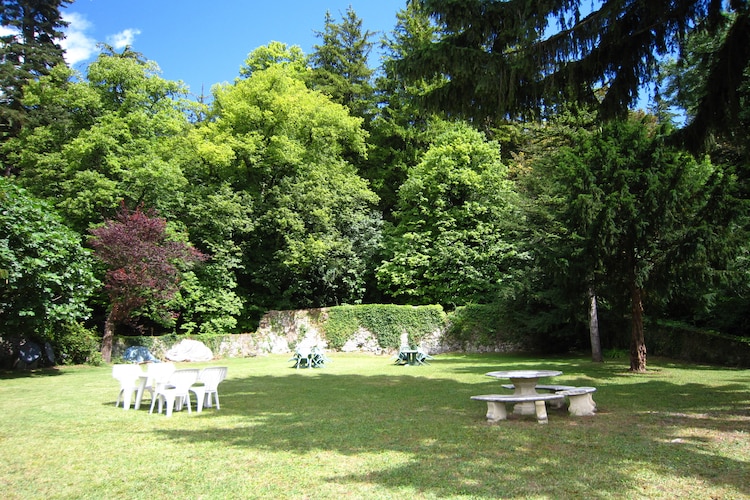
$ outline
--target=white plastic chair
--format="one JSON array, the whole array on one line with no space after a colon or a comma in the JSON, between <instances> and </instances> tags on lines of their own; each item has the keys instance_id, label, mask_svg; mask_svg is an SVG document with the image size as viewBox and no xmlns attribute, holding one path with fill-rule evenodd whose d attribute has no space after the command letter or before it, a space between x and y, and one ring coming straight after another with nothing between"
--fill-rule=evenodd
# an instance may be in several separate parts
<instances>
[{"instance_id":1,"label":"white plastic chair","mask_svg":"<svg viewBox=\"0 0 750 500\"><path fill-rule=\"evenodd\" d=\"M173 372L166 383L162 382L157 383L157 387L152 400L149 413L152 413L157 400L159 404L157 412L161 413L163 405L166 406L166 416L171 417L173 410L176 409L180 410L186 402L189 414L191 411L190 396L189 394L191 386L197 381L200 371L197 369L180 369ZM198 404L201 406L202 401Z\"/></svg>"},{"instance_id":2,"label":"white plastic chair","mask_svg":"<svg viewBox=\"0 0 750 500\"><path fill-rule=\"evenodd\" d=\"M205 385L203 386L205 402L203 404L204 407L212 407L212 394L215 400L217 410L220 410L220 405L218 391L218 385L227 377L228 367L207 367L202 370L199 376L199 381ZM197 392L195 397L198 397Z\"/></svg>"},{"instance_id":3,"label":"white plastic chair","mask_svg":"<svg viewBox=\"0 0 750 500\"><path fill-rule=\"evenodd\" d=\"M120 384L120 388L115 405L117 407L122 399L124 410L128 410L134 395L138 398L138 392L144 381L142 378L145 374L140 366L132 364L114 364L112 371L112 375Z\"/></svg>"},{"instance_id":4,"label":"white plastic chair","mask_svg":"<svg viewBox=\"0 0 750 500\"><path fill-rule=\"evenodd\" d=\"M142 391L137 396L136 404L135 408L138 409L144 393L147 390L150 394L150 400L153 401L158 384L167 382L170 376L176 369L174 363L170 362L164 362L162 363L151 363L147 365L146 373L147 379Z\"/></svg>"}]
</instances>

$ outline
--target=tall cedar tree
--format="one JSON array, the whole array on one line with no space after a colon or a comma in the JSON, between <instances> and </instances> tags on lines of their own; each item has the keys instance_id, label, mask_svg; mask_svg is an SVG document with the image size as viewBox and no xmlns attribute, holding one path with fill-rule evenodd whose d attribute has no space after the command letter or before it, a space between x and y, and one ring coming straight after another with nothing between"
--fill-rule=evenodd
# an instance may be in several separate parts
<instances>
[{"instance_id":1,"label":"tall cedar tree","mask_svg":"<svg viewBox=\"0 0 750 500\"><path fill-rule=\"evenodd\" d=\"M24 124L28 112L23 105L23 87L29 82L43 75L47 75L52 67L58 64L64 64L63 51L58 41L65 37L60 30L69 24L62 20L61 9L73 0L0 0L0 25L11 32L0 38L0 143L8 138L17 136ZM12 174L12 167L1 157L5 175Z\"/></svg>"},{"instance_id":2,"label":"tall cedar tree","mask_svg":"<svg viewBox=\"0 0 750 500\"><path fill-rule=\"evenodd\" d=\"M134 311L152 301L165 301L172 297L178 288L179 276L178 264L186 264L207 259L204 254L182 242L169 240L166 231L166 219L155 216L152 212L144 212L141 206L131 212L122 204L115 220L107 220L103 226L90 230L93 236L89 242L95 251L95 256L107 265L105 284L110 300L110 310L105 323L102 345L102 358L108 363L111 359L112 347L116 326L129 319Z\"/></svg>"},{"instance_id":3,"label":"tall cedar tree","mask_svg":"<svg viewBox=\"0 0 750 500\"><path fill-rule=\"evenodd\" d=\"M437 23L443 35L438 41L424 46L401 60L398 69L403 78L416 79L438 75L445 77L445 84L427 93L425 101L430 107L480 120L485 119L498 120L536 117L554 110L558 104L570 101L598 105L602 118L625 117L629 107L637 102L642 87L656 79L662 57L677 50L687 34L696 29L718 34L724 28L727 36L716 47L707 70L707 83L693 119L680 135L688 145L699 145L714 132L726 132L734 126L741 108L739 89L747 79L750 56L750 4L748 0L676 0L669 2L656 2L652 0L606 0L593 3L581 0L553 0L533 2L526 0L419 0ZM728 8L734 15L725 17Z\"/></svg>"}]
</instances>

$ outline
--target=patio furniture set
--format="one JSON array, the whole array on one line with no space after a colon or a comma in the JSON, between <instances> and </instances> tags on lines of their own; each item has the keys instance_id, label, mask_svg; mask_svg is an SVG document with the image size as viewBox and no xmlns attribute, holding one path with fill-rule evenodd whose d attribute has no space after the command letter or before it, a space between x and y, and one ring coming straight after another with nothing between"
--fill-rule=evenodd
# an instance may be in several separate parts
<instances>
[{"instance_id":1,"label":"patio furniture set","mask_svg":"<svg viewBox=\"0 0 750 500\"><path fill-rule=\"evenodd\" d=\"M317 346L310 347L304 346L298 346L295 350L294 355L287 361L294 361L294 365L297 370L301 366L309 368L313 368L322 367L325 363L330 361L321 348Z\"/></svg>"},{"instance_id":2,"label":"patio furniture set","mask_svg":"<svg viewBox=\"0 0 750 500\"><path fill-rule=\"evenodd\" d=\"M220 409L218 386L227 376L227 367L208 367L201 369L177 369L172 362L149 363L145 371L137 364L114 364L112 375L120 384L120 390L115 404L116 408L122 400L122 409L129 410L132 400L134 409L140 409L144 394L148 391L150 398L150 406L149 413L153 413L154 409L158 407L158 414L164 409L167 417L171 417L174 410L181 410L185 405L191 414L191 392L195 397L196 412L200 413L204 407L210 407L214 404Z\"/></svg>"},{"instance_id":3,"label":"patio furniture set","mask_svg":"<svg viewBox=\"0 0 750 500\"><path fill-rule=\"evenodd\" d=\"M150 414L157 408L160 415L164 408L166 416L170 417L174 410L180 410L186 406L191 413L191 393L195 395L196 412L200 413L204 407L211 407L213 403L220 409L218 386L227 376L227 367L208 367L201 369L176 369L172 362L159 363L149 363L145 371L137 364L114 364L112 375L120 384L120 390L115 404L116 408L122 400L123 409L128 410L132 400L134 409L139 409L146 391L150 396ZM472 400L482 401L487 403L486 419L492 423L508 419L506 403L514 403L513 413L519 415L536 415L537 421L542 424L548 423L547 406L562 408L567 398L569 413L574 416L593 416L597 408L592 396L597 388L538 384L539 379L561 375L562 371L538 370L491 371L485 375L495 378L509 379L513 384L503 384L503 388L513 390L513 394L488 394L471 396ZM319 367L330 361L320 348L299 346L290 360L296 369ZM403 346L394 358L397 365L423 365L433 358L421 349Z\"/></svg>"},{"instance_id":4,"label":"patio furniture set","mask_svg":"<svg viewBox=\"0 0 750 500\"><path fill-rule=\"evenodd\" d=\"M406 345L400 347L398 354L394 355L395 365L402 365L410 366L430 364L426 361L435 359L419 347L413 347Z\"/></svg>"},{"instance_id":5,"label":"patio furniture set","mask_svg":"<svg viewBox=\"0 0 750 500\"><path fill-rule=\"evenodd\" d=\"M486 417L488 421L493 422L507 419L506 403L514 403L514 414L523 415L536 415L539 424L548 424L547 404L559 408L563 407L566 397L568 401L568 410L571 415L578 416L592 416L596 410L596 405L591 395L597 390L593 387L580 387L557 385L537 385L539 378L559 376L562 371L538 370L491 371L485 375L492 377L511 380L512 384L503 385L504 388L515 390L513 394L491 394L472 396L471 399L486 402L488 407ZM546 391L541 393L536 390Z\"/></svg>"}]
</instances>

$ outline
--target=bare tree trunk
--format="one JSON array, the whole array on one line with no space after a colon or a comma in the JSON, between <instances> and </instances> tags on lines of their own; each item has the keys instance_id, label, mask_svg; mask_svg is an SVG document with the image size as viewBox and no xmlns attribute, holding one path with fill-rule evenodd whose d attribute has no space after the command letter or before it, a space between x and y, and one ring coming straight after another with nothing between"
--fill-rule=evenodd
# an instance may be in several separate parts
<instances>
[{"instance_id":1,"label":"bare tree trunk","mask_svg":"<svg viewBox=\"0 0 750 500\"><path fill-rule=\"evenodd\" d=\"M630 370L634 372L646 372L646 349L644 337L643 316L643 312L642 289L634 283L631 286L631 337L630 360Z\"/></svg>"},{"instance_id":2,"label":"bare tree trunk","mask_svg":"<svg viewBox=\"0 0 750 500\"><path fill-rule=\"evenodd\" d=\"M117 322L116 313L117 306L113 305L105 321L104 328L104 333L102 338L101 353L103 361L109 363L111 359L115 329Z\"/></svg>"},{"instance_id":3,"label":"bare tree trunk","mask_svg":"<svg viewBox=\"0 0 750 500\"><path fill-rule=\"evenodd\" d=\"M603 362L598 321L597 297L593 287L589 287L589 322L591 346L592 358L592 362Z\"/></svg>"}]
</instances>

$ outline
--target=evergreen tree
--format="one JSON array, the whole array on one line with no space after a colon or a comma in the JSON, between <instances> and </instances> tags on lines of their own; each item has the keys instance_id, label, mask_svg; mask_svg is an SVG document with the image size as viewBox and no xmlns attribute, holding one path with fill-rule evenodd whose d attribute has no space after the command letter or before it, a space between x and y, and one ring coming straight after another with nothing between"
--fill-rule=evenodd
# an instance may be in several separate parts
<instances>
[{"instance_id":1,"label":"evergreen tree","mask_svg":"<svg viewBox=\"0 0 750 500\"><path fill-rule=\"evenodd\" d=\"M67 6L73 0L1 0L0 5L0 25L11 32L0 38L0 141L17 136L23 126L28 112L23 105L24 85L48 73L53 66L64 63L63 50L57 42L64 36L60 29L68 25L62 19L60 9ZM12 171L11 167L4 158L0 158L3 162L5 174L9 175Z\"/></svg>"},{"instance_id":2,"label":"evergreen tree","mask_svg":"<svg viewBox=\"0 0 750 500\"><path fill-rule=\"evenodd\" d=\"M380 198L380 207L386 219L391 219L391 214L396 207L398 190L406 178L408 169L416 165L422 152L428 148L431 138L428 131L431 114L424 112L418 105L417 98L434 84L425 80L408 84L398 77L394 70L394 62L404 57L421 44L431 42L436 36L434 27L417 2L410 2L405 9L397 13L397 24L392 32L382 38L383 59L380 74L375 83L377 113L370 127L370 143L374 145L360 168L363 176L367 178Z\"/></svg>"},{"instance_id":3,"label":"evergreen tree","mask_svg":"<svg viewBox=\"0 0 750 500\"><path fill-rule=\"evenodd\" d=\"M430 91L425 102L433 107L477 119L497 119L539 116L570 100L599 106L601 118L624 117L629 107L637 102L642 88L657 76L662 57L676 49L686 34L699 29L714 34L723 26L728 26L723 42L714 48L706 76L707 85L699 100L694 118L682 135L690 145L700 144L712 131L723 132L736 121L740 103L738 88L748 79L750 58L750 3L746 0L734 0L727 2L700 0L677 0L670 2L606 0L593 5L581 0L553 0L544 2L473 0L421 0L441 30L441 39L416 51L399 62L399 74L409 78L439 75L446 77L443 85ZM734 16L724 16L725 9L732 11Z\"/></svg>"},{"instance_id":4,"label":"evergreen tree","mask_svg":"<svg viewBox=\"0 0 750 500\"><path fill-rule=\"evenodd\" d=\"M322 40L322 44L314 46L314 51L311 57L311 64L314 70L309 82L313 88L326 94L335 102L348 107L352 115L365 118L366 123L374 112L374 92L371 81L373 72L368 65L368 57L373 45L370 39L374 34L369 31L363 31L361 20L350 5L341 23L335 23L330 13L326 11L324 31L316 33Z\"/></svg>"},{"instance_id":5,"label":"evergreen tree","mask_svg":"<svg viewBox=\"0 0 750 500\"><path fill-rule=\"evenodd\" d=\"M592 131L580 129L569 136L567 145L559 146L537 162L531 175L539 177L548 187L542 198L556 214L551 225L559 228L556 234L550 234L540 252L547 263L548 272L556 274L569 291L584 297L591 289L611 303L628 304L631 321L631 370L641 372L646 370L646 349L644 333L644 316L648 305L655 307L670 301L681 288L710 284L737 251L736 218L740 211L736 205L734 181L727 171L705 159L698 161L690 155L664 143L667 130L654 125L653 118L635 115L626 121L616 120Z\"/></svg>"}]
</instances>

